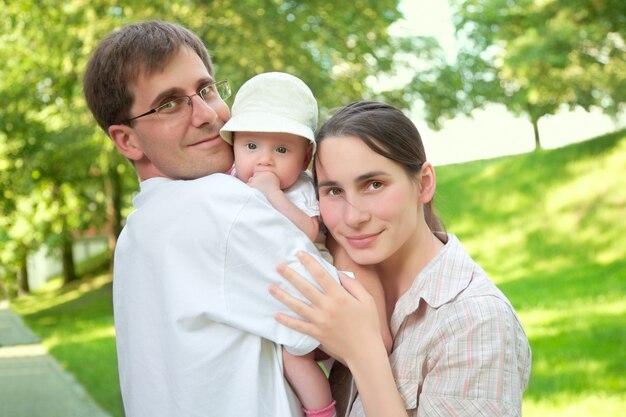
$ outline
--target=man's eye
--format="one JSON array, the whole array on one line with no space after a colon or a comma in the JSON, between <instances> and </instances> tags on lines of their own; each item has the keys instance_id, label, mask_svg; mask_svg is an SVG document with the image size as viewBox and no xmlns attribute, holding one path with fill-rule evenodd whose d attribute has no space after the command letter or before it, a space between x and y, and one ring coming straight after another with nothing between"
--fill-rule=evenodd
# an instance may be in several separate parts
<instances>
[{"instance_id":1,"label":"man's eye","mask_svg":"<svg viewBox=\"0 0 626 417\"><path fill-rule=\"evenodd\" d=\"M283 146L281 146L276 149L277 152L283 154L287 153L287 148Z\"/></svg>"},{"instance_id":2,"label":"man's eye","mask_svg":"<svg viewBox=\"0 0 626 417\"><path fill-rule=\"evenodd\" d=\"M333 196L337 196L341 195L341 189L337 188L330 188L327 190L327 194Z\"/></svg>"},{"instance_id":3,"label":"man's eye","mask_svg":"<svg viewBox=\"0 0 626 417\"><path fill-rule=\"evenodd\" d=\"M204 99L210 98L214 96L213 95L215 91L215 84L212 83L208 85L199 90L198 94Z\"/></svg>"},{"instance_id":4,"label":"man's eye","mask_svg":"<svg viewBox=\"0 0 626 417\"><path fill-rule=\"evenodd\" d=\"M181 108L182 104L187 100L186 97L180 97L168 101L164 103L160 106L158 107L157 111L163 113L171 113L176 111Z\"/></svg>"},{"instance_id":5,"label":"man's eye","mask_svg":"<svg viewBox=\"0 0 626 417\"><path fill-rule=\"evenodd\" d=\"M257 149L257 145L254 143L247 143L246 146L246 148L250 150L254 150Z\"/></svg>"},{"instance_id":6,"label":"man's eye","mask_svg":"<svg viewBox=\"0 0 626 417\"><path fill-rule=\"evenodd\" d=\"M176 107L178 101L172 100L170 101L169 101L160 106L160 109L165 110L170 109Z\"/></svg>"}]
</instances>

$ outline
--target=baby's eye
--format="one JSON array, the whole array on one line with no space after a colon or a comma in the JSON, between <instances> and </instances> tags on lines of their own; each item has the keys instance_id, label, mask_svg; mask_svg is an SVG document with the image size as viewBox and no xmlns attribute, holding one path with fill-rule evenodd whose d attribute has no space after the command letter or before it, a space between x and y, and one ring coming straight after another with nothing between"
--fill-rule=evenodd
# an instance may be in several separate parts
<instances>
[{"instance_id":1,"label":"baby's eye","mask_svg":"<svg viewBox=\"0 0 626 417\"><path fill-rule=\"evenodd\" d=\"M247 149L250 150L255 150L257 149L257 145L254 143L247 143L246 146Z\"/></svg>"},{"instance_id":2,"label":"baby's eye","mask_svg":"<svg viewBox=\"0 0 626 417\"><path fill-rule=\"evenodd\" d=\"M276 151L277 152L281 154L284 154L288 152L286 151L288 151L286 147L282 146L281 146L277 148Z\"/></svg>"}]
</instances>

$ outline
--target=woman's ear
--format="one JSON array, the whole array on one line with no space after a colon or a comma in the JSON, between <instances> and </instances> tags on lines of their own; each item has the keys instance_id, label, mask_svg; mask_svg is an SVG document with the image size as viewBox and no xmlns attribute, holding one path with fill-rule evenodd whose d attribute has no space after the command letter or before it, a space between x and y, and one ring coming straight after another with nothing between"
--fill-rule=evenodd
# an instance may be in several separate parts
<instances>
[{"instance_id":1,"label":"woman's ear","mask_svg":"<svg viewBox=\"0 0 626 417\"><path fill-rule=\"evenodd\" d=\"M419 175L419 199L420 203L425 204L429 203L433 198L436 188L436 180L435 171L433 165L429 162L423 162Z\"/></svg>"},{"instance_id":2,"label":"woman's ear","mask_svg":"<svg viewBox=\"0 0 626 417\"><path fill-rule=\"evenodd\" d=\"M121 125L111 125L108 129L108 133L118 150L127 158L131 160L136 161L140 159L144 156L143 151L137 140L136 134L132 128L128 126L119 124Z\"/></svg>"}]
</instances>

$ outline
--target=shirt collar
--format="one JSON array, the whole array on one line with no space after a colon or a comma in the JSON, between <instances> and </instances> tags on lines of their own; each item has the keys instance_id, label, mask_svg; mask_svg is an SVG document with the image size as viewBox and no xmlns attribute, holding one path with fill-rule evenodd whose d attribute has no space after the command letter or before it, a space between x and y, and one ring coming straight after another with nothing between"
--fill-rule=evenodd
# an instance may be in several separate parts
<instances>
[{"instance_id":1,"label":"shirt collar","mask_svg":"<svg viewBox=\"0 0 626 417\"><path fill-rule=\"evenodd\" d=\"M465 250L456 236L448 234L448 241L439 253L423 268L414 281L410 289L397 301L391 321L392 334L395 334L406 317L419 309L421 299L433 308L438 308L449 302L470 285L473 275L473 267L474 263Z\"/></svg>"}]
</instances>

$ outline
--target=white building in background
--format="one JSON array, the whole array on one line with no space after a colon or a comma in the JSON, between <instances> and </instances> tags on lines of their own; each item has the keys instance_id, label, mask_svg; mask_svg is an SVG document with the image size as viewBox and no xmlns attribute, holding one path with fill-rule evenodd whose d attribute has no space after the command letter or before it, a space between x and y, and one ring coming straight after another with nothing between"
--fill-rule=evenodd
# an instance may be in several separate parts
<instances>
[{"instance_id":1,"label":"white building in background","mask_svg":"<svg viewBox=\"0 0 626 417\"><path fill-rule=\"evenodd\" d=\"M60 249L51 251L44 245L36 252L30 255L27 262L30 289L35 290L43 286L49 279L62 274L62 266ZM73 244L74 258L75 265L89 258L100 254L108 250L107 236L76 237Z\"/></svg>"}]
</instances>

